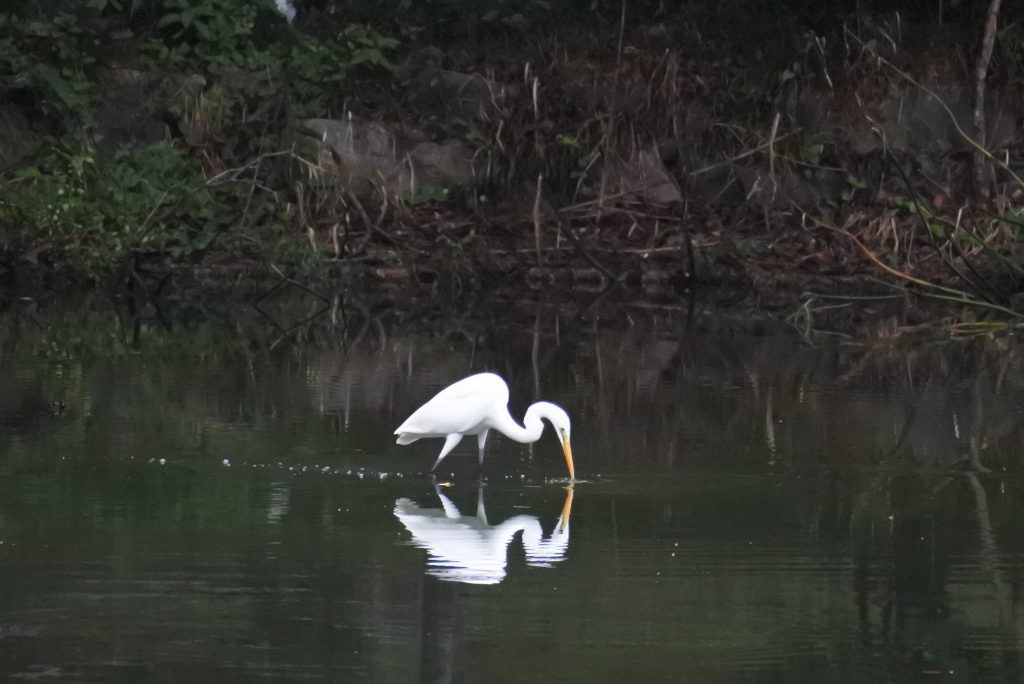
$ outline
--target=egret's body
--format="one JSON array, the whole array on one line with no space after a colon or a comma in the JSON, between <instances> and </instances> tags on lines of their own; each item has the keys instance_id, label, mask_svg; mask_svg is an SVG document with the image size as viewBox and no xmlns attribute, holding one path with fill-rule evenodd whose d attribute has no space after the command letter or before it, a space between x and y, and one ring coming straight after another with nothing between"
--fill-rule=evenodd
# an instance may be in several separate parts
<instances>
[{"instance_id":1,"label":"egret's body","mask_svg":"<svg viewBox=\"0 0 1024 684\"><path fill-rule=\"evenodd\" d=\"M522 427L513 419L508 410L508 387L502 378L492 373L480 373L461 380L445 388L417 410L395 430L398 444L405 445L424 438L445 438L445 443L432 469L436 469L439 464L466 435L476 435L478 444L479 460L482 467L485 444L489 431L493 429L520 443L531 443L537 441L543 432L545 418L552 424L562 445L570 475L574 480L574 470L570 442L571 424L568 416L562 408L549 402L536 402L527 409Z\"/></svg>"}]
</instances>

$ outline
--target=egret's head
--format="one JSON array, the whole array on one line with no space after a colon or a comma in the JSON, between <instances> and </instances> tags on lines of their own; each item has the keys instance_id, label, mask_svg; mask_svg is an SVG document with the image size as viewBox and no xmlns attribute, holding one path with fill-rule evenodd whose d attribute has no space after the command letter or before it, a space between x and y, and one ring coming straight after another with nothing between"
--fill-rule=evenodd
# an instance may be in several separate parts
<instances>
[{"instance_id":1,"label":"egret's head","mask_svg":"<svg viewBox=\"0 0 1024 684\"><path fill-rule=\"evenodd\" d=\"M567 413L560 407L554 404L547 402L543 402L544 406L544 417L551 423L562 446L571 479L575 479L574 474L574 467L571 446L571 422Z\"/></svg>"}]
</instances>

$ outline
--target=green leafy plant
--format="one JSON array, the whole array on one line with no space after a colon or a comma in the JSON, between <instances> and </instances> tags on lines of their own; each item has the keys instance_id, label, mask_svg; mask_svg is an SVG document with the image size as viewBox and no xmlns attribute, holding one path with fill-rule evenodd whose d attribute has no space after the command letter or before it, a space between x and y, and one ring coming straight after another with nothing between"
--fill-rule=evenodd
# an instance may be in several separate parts
<instances>
[{"instance_id":1,"label":"green leafy plant","mask_svg":"<svg viewBox=\"0 0 1024 684\"><path fill-rule=\"evenodd\" d=\"M393 72L395 68L388 56L399 46L399 41L393 38L383 36L368 26L359 24L354 24L349 26L340 34L338 42L348 49L344 60L349 68L364 64L382 67Z\"/></svg>"},{"instance_id":2,"label":"green leafy plant","mask_svg":"<svg viewBox=\"0 0 1024 684\"><path fill-rule=\"evenodd\" d=\"M197 171L179 149L165 145L126 149L108 158L98 157L91 145L59 146L37 163L20 171L17 181L9 184L6 195L0 206L0 226L19 229L25 241L44 246L84 274L98 277L109 271L131 252L145 250L165 252L202 245L209 236L207 230L208 208L213 204Z\"/></svg>"},{"instance_id":3,"label":"green leafy plant","mask_svg":"<svg viewBox=\"0 0 1024 684\"><path fill-rule=\"evenodd\" d=\"M433 186L425 186L416 189L415 192L409 193L403 198L406 203L412 206L416 206L426 204L434 204L446 202L452 197L450 188L440 188Z\"/></svg>"},{"instance_id":4,"label":"green leafy plant","mask_svg":"<svg viewBox=\"0 0 1024 684\"><path fill-rule=\"evenodd\" d=\"M96 63L95 48L86 29L72 14L60 13L48 21L27 19L7 14L0 14L0 82L34 94L42 111L68 119L70 115L84 111L94 102L97 89L87 73Z\"/></svg>"}]
</instances>

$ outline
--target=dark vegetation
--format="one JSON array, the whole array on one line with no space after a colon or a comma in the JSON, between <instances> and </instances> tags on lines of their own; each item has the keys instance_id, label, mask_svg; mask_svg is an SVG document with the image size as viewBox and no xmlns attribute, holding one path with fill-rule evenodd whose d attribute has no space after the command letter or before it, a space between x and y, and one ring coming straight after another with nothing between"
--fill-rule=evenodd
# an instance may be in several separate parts
<instances>
[{"instance_id":1,"label":"dark vegetation","mask_svg":"<svg viewBox=\"0 0 1024 684\"><path fill-rule=\"evenodd\" d=\"M1019 128L1023 10L980 1L915 2L834 0L667 2L406 0L297 2L298 16L290 25L271 0L33 0L0 10L0 279L15 287L99 283L156 297L177 284L257 285L262 291L279 282L365 287L381 280L449 291L486 289L497 282L525 287L628 288L671 300L693 283L738 285L764 296L782 290L785 310L805 330L830 303L813 294L872 296L911 291L959 305L948 325L961 332L1014 324L1024 312L1021 290Z\"/></svg>"}]
</instances>

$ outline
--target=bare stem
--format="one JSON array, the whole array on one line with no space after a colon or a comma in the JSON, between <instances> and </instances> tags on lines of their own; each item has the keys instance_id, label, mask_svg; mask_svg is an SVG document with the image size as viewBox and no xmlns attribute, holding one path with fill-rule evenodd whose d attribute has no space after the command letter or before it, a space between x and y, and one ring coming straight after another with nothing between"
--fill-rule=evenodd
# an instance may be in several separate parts
<instances>
[{"instance_id":1,"label":"bare stem","mask_svg":"<svg viewBox=\"0 0 1024 684\"><path fill-rule=\"evenodd\" d=\"M997 29L1001 0L990 0L985 25L981 49L975 69L976 83L974 117L975 134L982 148L986 145L985 104L986 81L988 66L992 55ZM976 149L974 155L974 189L977 196L988 199L990 193L992 176L991 167L987 158L982 152Z\"/></svg>"}]
</instances>

